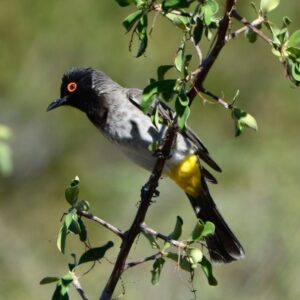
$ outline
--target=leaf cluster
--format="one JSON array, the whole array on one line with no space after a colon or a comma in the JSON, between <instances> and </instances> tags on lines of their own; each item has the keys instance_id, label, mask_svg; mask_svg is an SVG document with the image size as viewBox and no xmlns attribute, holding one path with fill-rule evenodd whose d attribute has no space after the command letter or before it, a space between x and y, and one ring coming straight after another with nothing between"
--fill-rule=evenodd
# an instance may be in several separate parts
<instances>
[{"instance_id":1,"label":"leaf cluster","mask_svg":"<svg viewBox=\"0 0 300 300\"><path fill-rule=\"evenodd\" d=\"M299 86L300 82L300 30L297 30L291 34L288 29L288 28L292 21L289 17L285 16L282 20L281 25L279 26L269 20L268 16L270 12L277 8L280 2L279 0L261 0L259 9L253 4L252 4L256 12L265 20L263 23L264 27L268 30L271 35L270 41L272 53L282 62L288 76L291 81L294 85ZM257 40L258 34L249 28L245 35L252 44ZM256 29L261 29L262 25L260 24Z\"/></svg>"},{"instance_id":2,"label":"leaf cluster","mask_svg":"<svg viewBox=\"0 0 300 300\"><path fill-rule=\"evenodd\" d=\"M55 300L69 300L69 285L73 282L73 278L75 275L75 270L80 266L85 263L93 262L94 263L102 259L107 251L113 246L113 242L109 241L105 244L99 247L90 247L87 243L87 232L86 227L82 219L78 214L78 211L89 211L89 203L84 200L78 200L79 192L79 186L80 182L79 177L76 176L70 183L70 184L65 191L65 199L71 206L67 213L64 215L61 227L60 228L57 240L57 244L58 250L65 255L67 237L71 234L79 236L79 239L84 245L87 250L77 259L75 254L72 254L74 261L68 264L69 268L69 272L60 278L58 277L46 277L41 280L40 284L46 284L56 282L56 287L52 299Z\"/></svg>"},{"instance_id":3,"label":"leaf cluster","mask_svg":"<svg viewBox=\"0 0 300 300\"><path fill-rule=\"evenodd\" d=\"M199 220L192 231L189 238L186 240L181 241L179 240L182 234L182 230L183 222L182 218L178 216L173 230L167 237L166 241L161 246L157 238L150 234L144 233L144 235L148 240L153 249L159 250L160 256L154 261L151 273L151 282L155 285L159 283L161 273L164 265L167 259L176 262L178 267L183 270L189 272L192 277L196 269L200 266L207 278L210 285L217 285L217 281L213 275L211 263L206 257L203 252L202 247L205 238L213 234L215 230L214 224L210 222L203 222ZM177 247L177 253L171 248L174 243L180 243Z\"/></svg>"}]
</instances>

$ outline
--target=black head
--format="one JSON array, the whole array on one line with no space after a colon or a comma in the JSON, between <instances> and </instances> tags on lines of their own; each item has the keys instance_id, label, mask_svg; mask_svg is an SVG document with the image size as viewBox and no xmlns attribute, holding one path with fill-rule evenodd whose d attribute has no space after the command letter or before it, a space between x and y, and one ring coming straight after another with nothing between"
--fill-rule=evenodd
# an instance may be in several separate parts
<instances>
[{"instance_id":1,"label":"black head","mask_svg":"<svg viewBox=\"0 0 300 300\"><path fill-rule=\"evenodd\" d=\"M62 79L60 95L60 98L54 101L48 106L47 111L53 110L55 108L66 105L72 106L77 108L87 113L88 108L92 103L97 101L97 88L94 88L93 82L95 76L100 76L102 73L91 68L73 68L64 74Z\"/></svg>"}]
</instances>

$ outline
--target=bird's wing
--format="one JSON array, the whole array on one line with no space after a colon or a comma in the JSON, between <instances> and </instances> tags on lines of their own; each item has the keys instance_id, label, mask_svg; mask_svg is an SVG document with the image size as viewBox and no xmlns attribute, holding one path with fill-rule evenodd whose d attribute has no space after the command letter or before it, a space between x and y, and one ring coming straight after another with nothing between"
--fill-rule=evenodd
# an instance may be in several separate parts
<instances>
[{"instance_id":1,"label":"bird's wing","mask_svg":"<svg viewBox=\"0 0 300 300\"><path fill-rule=\"evenodd\" d=\"M196 147L198 156L202 160L208 165L215 170L221 172L221 168L217 164L210 156L208 150L194 132L187 126L184 130L179 130L179 133L184 137L191 141ZM169 123L174 115L174 111L165 103L156 99L152 104L148 111L150 115L154 109L158 107L158 112L160 116L165 121L163 122ZM130 102L138 108L141 109L142 90L131 88L133 89L127 89L126 93L128 98ZM211 173L206 169L202 167L206 180L213 183L217 183L217 181Z\"/></svg>"}]
</instances>

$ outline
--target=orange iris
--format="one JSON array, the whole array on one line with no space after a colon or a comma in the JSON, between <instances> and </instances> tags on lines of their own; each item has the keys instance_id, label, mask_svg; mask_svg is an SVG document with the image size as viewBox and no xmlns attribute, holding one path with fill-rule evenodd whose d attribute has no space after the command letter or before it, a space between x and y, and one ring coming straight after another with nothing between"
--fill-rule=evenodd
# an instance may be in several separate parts
<instances>
[{"instance_id":1,"label":"orange iris","mask_svg":"<svg viewBox=\"0 0 300 300\"><path fill-rule=\"evenodd\" d=\"M70 82L69 84L68 82L67 89L70 93L74 92L77 88L77 84L74 82Z\"/></svg>"}]
</instances>

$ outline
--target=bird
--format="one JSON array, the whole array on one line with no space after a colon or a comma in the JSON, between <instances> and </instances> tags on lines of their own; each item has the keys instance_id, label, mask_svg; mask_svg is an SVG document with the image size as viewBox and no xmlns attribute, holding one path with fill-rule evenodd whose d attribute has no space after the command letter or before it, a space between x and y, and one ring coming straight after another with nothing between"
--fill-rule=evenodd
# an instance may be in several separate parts
<instances>
[{"instance_id":1,"label":"bird","mask_svg":"<svg viewBox=\"0 0 300 300\"><path fill-rule=\"evenodd\" d=\"M143 91L135 88L124 88L103 72L94 68L74 67L64 73L62 79L59 98L48 105L47 111L64 106L71 106L85 113L88 118L107 139L114 144L131 160L151 172L157 158L149 147L162 139L169 125L174 112L166 103L158 99L154 101L147 115L141 108L141 104ZM207 168L208 167L221 173L221 169L211 157L207 149L202 142L187 125L184 129L179 129L170 154L164 166L163 175L172 179L186 194L192 206L197 218L204 222L211 221L215 226L214 234L206 237L205 240L211 261L216 264L227 263L238 260L244 257L244 249L221 215L208 189L208 183L217 183L217 181ZM150 116L154 108L158 110L161 122L154 125Z\"/></svg>"}]
</instances>

